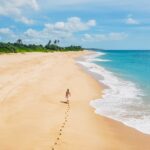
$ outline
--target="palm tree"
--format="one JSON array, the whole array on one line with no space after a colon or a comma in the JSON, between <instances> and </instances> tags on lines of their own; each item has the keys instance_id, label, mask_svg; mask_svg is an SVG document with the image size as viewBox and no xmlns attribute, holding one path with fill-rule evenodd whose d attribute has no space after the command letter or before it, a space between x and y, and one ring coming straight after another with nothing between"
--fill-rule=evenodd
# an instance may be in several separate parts
<instances>
[{"instance_id":1,"label":"palm tree","mask_svg":"<svg viewBox=\"0 0 150 150\"><path fill-rule=\"evenodd\" d=\"M51 41L50 39L47 45L50 46L51 45Z\"/></svg>"},{"instance_id":2,"label":"palm tree","mask_svg":"<svg viewBox=\"0 0 150 150\"><path fill-rule=\"evenodd\" d=\"M54 44L56 45L57 44L57 40L54 40Z\"/></svg>"},{"instance_id":3,"label":"palm tree","mask_svg":"<svg viewBox=\"0 0 150 150\"><path fill-rule=\"evenodd\" d=\"M21 39L19 39L15 42L18 44L22 44L23 43Z\"/></svg>"},{"instance_id":4,"label":"palm tree","mask_svg":"<svg viewBox=\"0 0 150 150\"><path fill-rule=\"evenodd\" d=\"M60 40L57 40L58 45L60 42Z\"/></svg>"}]
</instances>

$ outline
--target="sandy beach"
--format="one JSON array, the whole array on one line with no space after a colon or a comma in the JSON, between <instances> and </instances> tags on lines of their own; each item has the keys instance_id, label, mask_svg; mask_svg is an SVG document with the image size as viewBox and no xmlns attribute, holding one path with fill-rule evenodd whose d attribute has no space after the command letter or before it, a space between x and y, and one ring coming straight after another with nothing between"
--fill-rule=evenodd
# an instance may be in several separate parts
<instances>
[{"instance_id":1,"label":"sandy beach","mask_svg":"<svg viewBox=\"0 0 150 150\"><path fill-rule=\"evenodd\" d=\"M100 116L95 114L93 109L89 104L90 101L101 97L103 89L98 82L94 79L90 75L83 71L81 67L76 64L75 59L76 58L90 52L85 51L83 52L66 52L44 53L7 54L0 55L0 150L76 150L150 150L150 136L137 131L137 130L128 127L119 122ZM70 105L63 103L65 100L65 92L68 87L71 92Z\"/></svg>"}]
</instances>

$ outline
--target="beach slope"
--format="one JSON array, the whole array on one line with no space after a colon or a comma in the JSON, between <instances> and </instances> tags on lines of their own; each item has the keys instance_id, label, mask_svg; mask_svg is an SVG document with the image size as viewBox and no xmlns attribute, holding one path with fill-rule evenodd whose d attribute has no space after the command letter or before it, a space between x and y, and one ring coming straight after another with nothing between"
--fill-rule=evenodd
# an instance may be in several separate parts
<instances>
[{"instance_id":1,"label":"beach slope","mask_svg":"<svg viewBox=\"0 0 150 150\"><path fill-rule=\"evenodd\" d=\"M89 102L92 100L100 97L103 89L96 80L86 73L76 63L74 59L88 53L87 50L83 52L71 52L39 53L28 53L22 54L0 55L0 149L3 150L75 150L150 150L150 136L141 133L120 123L104 117L99 116L95 114L93 108L90 107ZM71 92L70 105L64 103L65 99L65 92L68 87Z\"/></svg>"}]
</instances>

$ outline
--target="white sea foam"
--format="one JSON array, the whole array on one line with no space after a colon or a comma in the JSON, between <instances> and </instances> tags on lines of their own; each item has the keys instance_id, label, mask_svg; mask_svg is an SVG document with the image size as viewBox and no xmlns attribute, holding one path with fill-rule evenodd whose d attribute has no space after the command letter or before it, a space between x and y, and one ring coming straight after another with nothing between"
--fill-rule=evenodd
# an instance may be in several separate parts
<instances>
[{"instance_id":1,"label":"white sea foam","mask_svg":"<svg viewBox=\"0 0 150 150\"><path fill-rule=\"evenodd\" d=\"M94 59L89 59L90 62L107 62L112 60L104 59L98 59L94 58L96 59L92 58Z\"/></svg>"},{"instance_id":2,"label":"white sea foam","mask_svg":"<svg viewBox=\"0 0 150 150\"><path fill-rule=\"evenodd\" d=\"M86 61L90 61L88 60L94 58L105 55L107 55L103 52L97 52L91 55L87 55L83 57L84 59L85 57Z\"/></svg>"},{"instance_id":3,"label":"white sea foam","mask_svg":"<svg viewBox=\"0 0 150 150\"><path fill-rule=\"evenodd\" d=\"M107 59L103 59L97 58L99 59L95 58L98 57L106 55L105 53L101 52L97 52L97 53L90 55L84 56L84 59L86 59L86 61L91 62L103 62L112 61Z\"/></svg>"},{"instance_id":4,"label":"white sea foam","mask_svg":"<svg viewBox=\"0 0 150 150\"><path fill-rule=\"evenodd\" d=\"M142 132L148 134L150 134L150 109L146 106L144 105L142 100L142 96L144 96L142 90L136 87L136 86L133 82L124 80L119 77L118 77L113 73L107 70L101 66L95 64L91 62L91 59L94 59L95 57L104 55L104 53L96 53L95 55L83 57L86 58L84 61L78 61L78 63L85 67L91 72L95 74L97 74L103 77L98 80L109 88L104 89L102 98L90 102L91 106L95 108L95 112L98 114L103 115L121 122Z\"/></svg>"}]
</instances>

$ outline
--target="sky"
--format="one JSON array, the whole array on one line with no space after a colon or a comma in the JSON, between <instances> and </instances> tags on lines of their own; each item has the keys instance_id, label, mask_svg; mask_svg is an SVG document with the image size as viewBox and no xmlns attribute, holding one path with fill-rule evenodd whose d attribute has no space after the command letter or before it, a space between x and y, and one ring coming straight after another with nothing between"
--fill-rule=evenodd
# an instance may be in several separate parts
<instances>
[{"instance_id":1,"label":"sky","mask_svg":"<svg viewBox=\"0 0 150 150\"><path fill-rule=\"evenodd\" d=\"M0 42L14 42L21 37L24 43L47 44L49 40L53 40L57 39L60 40L60 45L64 46L69 45L80 45L86 48L118 49L134 49L138 50L139 49L143 50L150 49L150 1L146 0L106 0L58 0L60 1L52 0L0 0Z\"/></svg>"}]
</instances>

